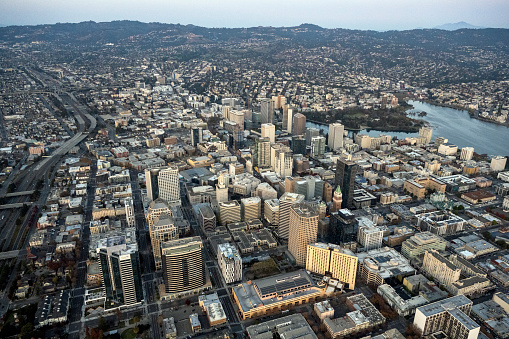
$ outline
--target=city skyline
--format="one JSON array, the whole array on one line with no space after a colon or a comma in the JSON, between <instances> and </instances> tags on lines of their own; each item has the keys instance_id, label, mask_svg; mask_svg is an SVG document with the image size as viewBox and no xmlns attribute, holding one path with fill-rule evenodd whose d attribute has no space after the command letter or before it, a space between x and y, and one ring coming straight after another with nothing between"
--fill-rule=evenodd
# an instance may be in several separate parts
<instances>
[{"instance_id":1,"label":"city skyline","mask_svg":"<svg viewBox=\"0 0 509 339\"><path fill-rule=\"evenodd\" d=\"M386 3L370 0L355 2L336 2L327 0L312 4L301 0L291 2L284 1L274 4L267 1L253 1L243 2L241 6L229 1L216 3L199 0L192 3L171 3L158 0L151 0L147 2L121 1L116 0L105 2L94 0L85 3L69 2L58 0L48 1L43 4L33 0L28 0L23 4L13 1L3 2L0 6L0 26L23 25L39 25L69 22L130 20L146 22L152 22L190 24L207 27L223 27L232 28L266 26L279 27L283 26L288 27L297 26L304 23L311 23L326 28L339 28L382 31L391 30L405 30L421 28L432 28L451 23L466 22L477 27L508 28L509 3L502 0L485 1L482 5L473 1L453 1L438 3L431 0L411 3L401 0Z\"/></svg>"}]
</instances>

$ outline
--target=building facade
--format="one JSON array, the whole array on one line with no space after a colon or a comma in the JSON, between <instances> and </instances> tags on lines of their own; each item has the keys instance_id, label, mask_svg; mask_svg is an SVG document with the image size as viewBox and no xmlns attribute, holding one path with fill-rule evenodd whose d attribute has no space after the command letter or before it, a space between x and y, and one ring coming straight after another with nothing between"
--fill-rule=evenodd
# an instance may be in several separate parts
<instances>
[{"instance_id":1,"label":"building facade","mask_svg":"<svg viewBox=\"0 0 509 339\"><path fill-rule=\"evenodd\" d=\"M290 218L288 248L289 252L293 255L296 261L297 265L304 266L306 265L307 246L316 242L318 231L318 213L315 208L307 204L294 204L290 210Z\"/></svg>"},{"instance_id":2,"label":"building facade","mask_svg":"<svg viewBox=\"0 0 509 339\"><path fill-rule=\"evenodd\" d=\"M242 280L242 259L239 254L235 246L229 243L218 244L218 251L217 255L218 265L222 273L224 280L228 284Z\"/></svg>"},{"instance_id":3,"label":"building facade","mask_svg":"<svg viewBox=\"0 0 509 339\"><path fill-rule=\"evenodd\" d=\"M329 276L342 282L347 289L353 290L355 287L355 281L357 272L358 258L349 250L334 244L315 243L308 245L306 256L306 270L318 274L325 276Z\"/></svg>"}]
</instances>

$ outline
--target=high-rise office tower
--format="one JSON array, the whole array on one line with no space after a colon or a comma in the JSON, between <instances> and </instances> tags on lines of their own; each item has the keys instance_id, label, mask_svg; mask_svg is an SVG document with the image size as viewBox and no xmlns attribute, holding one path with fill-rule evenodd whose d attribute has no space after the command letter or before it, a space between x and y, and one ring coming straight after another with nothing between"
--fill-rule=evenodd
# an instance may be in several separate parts
<instances>
[{"instance_id":1,"label":"high-rise office tower","mask_svg":"<svg viewBox=\"0 0 509 339\"><path fill-rule=\"evenodd\" d=\"M307 146L311 146L311 142L312 138L320 136L320 132L318 129L314 128L307 128L305 131L306 144Z\"/></svg>"},{"instance_id":2,"label":"high-rise office tower","mask_svg":"<svg viewBox=\"0 0 509 339\"><path fill-rule=\"evenodd\" d=\"M337 165L335 179L335 185L338 186L339 185L343 194L342 208L353 208L353 197L355 181L355 177L359 171L359 166L353 162L342 159L337 160Z\"/></svg>"},{"instance_id":3,"label":"high-rise office tower","mask_svg":"<svg viewBox=\"0 0 509 339\"><path fill-rule=\"evenodd\" d=\"M269 138L260 138L255 141L255 148L253 156L254 164L256 166L259 168L266 168L271 167L271 146Z\"/></svg>"},{"instance_id":4,"label":"high-rise office tower","mask_svg":"<svg viewBox=\"0 0 509 339\"><path fill-rule=\"evenodd\" d=\"M277 96L273 96L272 99L274 102L275 109L279 109L285 105L286 103L286 99L283 95L279 95Z\"/></svg>"},{"instance_id":5,"label":"high-rise office tower","mask_svg":"<svg viewBox=\"0 0 509 339\"><path fill-rule=\"evenodd\" d=\"M261 104L261 122L262 124L266 123L270 123L273 124L274 122L274 101L271 99L262 99Z\"/></svg>"},{"instance_id":6,"label":"high-rise office tower","mask_svg":"<svg viewBox=\"0 0 509 339\"><path fill-rule=\"evenodd\" d=\"M176 226L172 216L169 214L161 214L154 217L149 230L151 242L155 263L156 269L162 269L161 256L161 249L160 244L165 241L176 239L179 237L178 231L178 227Z\"/></svg>"},{"instance_id":7,"label":"high-rise office tower","mask_svg":"<svg viewBox=\"0 0 509 339\"><path fill-rule=\"evenodd\" d=\"M284 105L283 108L283 117L282 128L289 133L292 133L293 119L293 110L290 105Z\"/></svg>"},{"instance_id":8,"label":"high-rise office tower","mask_svg":"<svg viewBox=\"0 0 509 339\"><path fill-rule=\"evenodd\" d=\"M329 149L335 151L343 147L344 127L341 123L333 123L329 125L328 144Z\"/></svg>"},{"instance_id":9,"label":"high-rise office tower","mask_svg":"<svg viewBox=\"0 0 509 339\"><path fill-rule=\"evenodd\" d=\"M229 120L235 123L239 126L239 130L244 130L244 126L245 116L243 111L233 110L231 111L230 112L230 118Z\"/></svg>"},{"instance_id":10,"label":"high-rise office tower","mask_svg":"<svg viewBox=\"0 0 509 339\"><path fill-rule=\"evenodd\" d=\"M359 226L357 238L359 243L362 247L362 251L368 251L373 249L377 249L381 248L383 239L383 229L374 225L361 225Z\"/></svg>"},{"instance_id":11,"label":"high-rise office tower","mask_svg":"<svg viewBox=\"0 0 509 339\"><path fill-rule=\"evenodd\" d=\"M230 120L230 113L233 109L233 107L229 106L223 105L222 109L223 117L226 120Z\"/></svg>"},{"instance_id":12,"label":"high-rise office tower","mask_svg":"<svg viewBox=\"0 0 509 339\"><path fill-rule=\"evenodd\" d=\"M466 161L471 160L473 156L474 152L474 148L472 147L463 147L461 150L461 152L460 159Z\"/></svg>"},{"instance_id":13,"label":"high-rise office tower","mask_svg":"<svg viewBox=\"0 0 509 339\"><path fill-rule=\"evenodd\" d=\"M126 217L127 227L135 227L136 225L135 218L135 214L133 200L131 197L124 199L124 204L126 213Z\"/></svg>"},{"instance_id":14,"label":"high-rise office tower","mask_svg":"<svg viewBox=\"0 0 509 339\"><path fill-rule=\"evenodd\" d=\"M163 268L163 277L165 284L165 289L168 294L172 294L195 290L198 290L206 284L205 267L203 257L203 244L199 236L198 236L163 242L161 245Z\"/></svg>"},{"instance_id":15,"label":"high-rise office tower","mask_svg":"<svg viewBox=\"0 0 509 339\"><path fill-rule=\"evenodd\" d=\"M218 245L217 257L218 265L220 269L226 283L229 284L238 281L242 281L242 259L239 254L237 248L233 245L229 243L225 243Z\"/></svg>"},{"instance_id":16,"label":"high-rise office tower","mask_svg":"<svg viewBox=\"0 0 509 339\"><path fill-rule=\"evenodd\" d=\"M340 281L345 284L345 288L352 290L354 289L358 263L358 259L352 251L334 244L316 243L308 245L307 249L306 270L325 276L329 276Z\"/></svg>"},{"instance_id":17,"label":"high-rise office tower","mask_svg":"<svg viewBox=\"0 0 509 339\"><path fill-rule=\"evenodd\" d=\"M419 136L421 139L422 137L425 142L425 144L429 144L431 141L433 129L430 127L421 127L419 130Z\"/></svg>"},{"instance_id":18,"label":"high-rise office tower","mask_svg":"<svg viewBox=\"0 0 509 339\"><path fill-rule=\"evenodd\" d=\"M290 225L289 230L288 251L292 254L296 261L297 265L304 266L306 265L307 246L316 242L318 231L318 213L312 205L306 204L294 204L290 210Z\"/></svg>"},{"instance_id":19,"label":"high-rise office tower","mask_svg":"<svg viewBox=\"0 0 509 339\"><path fill-rule=\"evenodd\" d=\"M291 150L288 146L281 144L271 144L271 166L274 171L278 175L283 178L287 176L292 175L293 167L293 154Z\"/></svg>"},{"instance_id":20,"label":"high-rise office tower","mask_svg":"<svg viewBox=\"0 0 509 339\"><path fill-rule=\"evenodd\" d=\"M293 134L296 135L304 135L306 130L306 118L303 114L299 113L298 113L294 115L293 120Z\"/></svg>"},{"instance_id":21,"label":"high-rise office tower","mask_svg":"<svg viewBox=\"0 0 509 339\"><path fill-rule=\"evenodd\" d=\"M342 209L336 212L331 213L329 224L326 237L325 237L327 242L336 244L345 245L353 243L356 243L357 239L358 227L358 223L353 213L347 209Z\"/></svg>"},{"instance_id":22,"label":"high-rise office tower","mask_svg":"<svg viewBox=\"0 0 509 339\"><path fill-rule=\"evenodd\" d=\"M169 204L176 205L181 205L180 195L179 176L178 167L171 167L163 167L145 170L147 193L149 199L152 200L159 198L166 200Z\"/></svg>"},{"instance_id":23,"label":"high-rise office tower","mask_svg":"<svg viewBox=\"0 0 509 339\"><path fill-rule=\"evenodd\" d=\"M261 137L264 138L269 138L270 142L273 143L275 142L275 125L274 125L271 123L266 123L261 125Z\"/></svg>"},{"instance_id":24,"label":"high-rise office tower","mask_svg":"<svg viewBox=\"0 0 509 339\"><path fill-rule=\"evenodd\" d=\"M490 167L492 171L503 171L505 168L507 160L507 158L502 156L496 156L491 159Z\"/></svg>"},{"instance_id":25,"label":"high-rise office tower","mask_svg":"<svg viewBox=\"0 0 509 339\"><path fill-rule=\"evenodd\" d=\"M99 265L106 299L115 301L124 305L132 305L142 301L143 297L141 274L141 269L139 259L137 246L135 243L131 244L126 244L125 237L119 236L102 239L99 241L97 249L99 260Z\"/></svg>"},{"instance_id":26,"label":"high-rise office tower","mask_svg":"<svg viewBox=\"0 0 509 339\"><path fill-rule=\"evenodd\" d=\"M211 233L215 231L216 227L216 217L213 210L212 210L211 206L207 205L203 205L199 207L199 212L198 221L201 227L205 233Z\"/></svg>"},{"instance_id":27,"label":"high-rise office tower","mask_svg":"<svg viewBox=\"0 0 509 339\"><path fill-rule=\"evenodd\" d=\"M290 220L290 212L292 205L298 204L304 201L305 197L304 195L293 193L284 193L279 200L279 217L278 236L283 239L288 239L289 234Z\"/></svg>"},{"instance_id":28,"label":"high-rise office tower","mask_svg":"<svg viewBox=\"0 0 509 339\"><path fill-rule=\"evenodd\" d=\"M324 183L319 176L311 176L310 175L300 178L294 178L295 184L295 193L304 195L306 200L321 199L323 195L323 191Z\"/></svg>"},{"instance_id":29,"label":"high-rise office tower","mask_svg":"<svg viewBox=\"0 0 509 339\"><path fill-rule=\"evenodd\" d=\"M219 211L220 209L219 217L223 226L229 223L236 222L240 222L241 220L241 207L239 203L235 200L231 201L219 203Z\"/></svg>"},{"instance_id":30,"label":"high-rise office tower","mask_svg":"<svg viewBox=\"0 0 509 339\"><path fill-rule=\"evenodd\" d=\"M323 156L325 152L325 141L326 141L325 137L321 136L316 136L311 139L311 157L320 158L318 157L323 157Z\"/></svg>"},{"instance_id":31,"label":"high-rise office tower","mask_svg":"<svg viewBox=\"0 0 509 339\"><path fill-rule=\"evenodd\" d=\"M197 146L198 144L203 142L203 129L200 127L192 127L191 130L191 142L192 146Z\"/></svg>"},{"instance_id":32,"label":"high-rise office tower","mask_svg":"<svg viewBox=\"0 0 509 339\"><path fill-rule=\"evenodd\" d=\"M292 136L292 144L291 148L294 154L299 154L306 155L306 140L304 136Z\"/></svg>"},{"instance_id":33,"label":"high-rise office tower","mask_svg":"<svg viewBox=\"0 0 509 339\"><path fill-rule=\"evenodd\" d=\"M258 197L251 197L247 198L241 199L242 220L247 221L255 219L260 219L261 217L261 199Z\"/></svg>"}]
</instances>

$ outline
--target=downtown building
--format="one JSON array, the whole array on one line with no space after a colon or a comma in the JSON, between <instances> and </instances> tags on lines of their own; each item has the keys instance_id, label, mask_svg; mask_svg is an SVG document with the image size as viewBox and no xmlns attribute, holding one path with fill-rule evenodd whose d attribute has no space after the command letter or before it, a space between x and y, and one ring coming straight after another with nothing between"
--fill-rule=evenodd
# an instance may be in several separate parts
<instances>
[{"instance_id":1,"label":"downtown building","mask_svg":"<svg viewBox=\"0 0 509 339\"><path fill-rule=\"evenodd\" d=\"M174 300L174 297L182 294L198 292L204 289L207 283L205 271L205 265L203 257L203 244L200 236L191 237L168 241L161 244L161 248L163 272L163 276L167 297Z\"/></svg>"},{"instance_id":2,"label":"downtown building","mask_svg":"<svg viewBox=\"0 0 509 339\"><path fill-rule=\"evenodd\" d=\"M352 290L355 288L355 283L358 263L358 259L352 251L334 244L316 243L307 246L306 261L306 270L318 274L336 279L343 283L345 288Z\"/></svg>"},{"instance_id":3,"label":"downtown building","mask_svg":"<svg viewBox=\"0 0 509 339\"><path fill-rule=\"evenodd\" d=\"M344 130L344 126L340 123L334 123L329 124L328 143L329 150L336 151L343 147Z\"/></svg>"},{"instance_id":4,"label":"downtown building","mask_svg":"<svg viewBox=\"0 0 509 339\"><path fill-rule=\"evenodd\" d=\"M147 210L147 220L151 242L156 268L158 270L162 268L161 257L161 243L165 241L176 239L179 237L178 228L175 224L168 204L165 200L158 198L150 203L149 207Z\"/></svg>"},{"instance_id":5,"label":"downtown building","mask_svg":"<svg viewBox=\"0 0 509 339\"><path fill-rule=\"evenodd\" d=\"M302 266L306 266L307 246L316 242L318 231L318 218L319 218L317 210L311 205L302 203L293 205L290 210L289 238L288 243L288 249L289 251L295 259L297 265Z\"/></svg>"},{"instance_id":6,"label":"downtown building","mask_svg":"<svg viewBox=\"0 0 509 339\"><path fill-rule=\"evenodd\" d=\"M480 331L480 326L469 317L470 312L472 308L473 302L463 295L459 295L453 297L438 301L434 303L422 306L416 309L414 320L414 325L420 329L425 337L435 333L442 332L450 338L459 339L477 339Z\"/></svg>"},{"instance_id":7,"label":"downtown building","mask_svg":"<svg viewBox=\"0 0 509 339\"><path fill-rule=\"evenodd\" d=\"M355 180L356 176L360 171L359 166L353 162L342 159L339 159L336 166L335 183L336 186L340 186L343 196L342 204L341 208L353 208L353 201L355 186Z\"/></svg>"},{"instance_id":8,"label":"downtown building","mask_svg":"<svg viewBox=\"0 0 509 339\"><path fill-rule=\"evenodd\" d=\"M423 232L415 234L408 239L403 242L401 252L407 259L413 259L429 250L445 251L447 243L443 238L434 234L430 232Z\"/></svg>"},{"instance_id":9,"label":"downtown building","mask_svg":"<svg viewBox=\"0 0 509 339\"><path fill-rule=\"evenodd\" d=\"M136 243L127 243L125 237L121 236L117 236L101 239L99 242L96 250L98 255L101 278L103 283L103 288L105 295L106 303L112 302L127 306L136 304L141 302L143 298L141 271L137 245Z\"/></svg>"},{"instance_id":10,"label":"downtown building","mask_svg":"<svg viewBox=\"0 0 509 339\"><path fill-rule=\"evenodd\" d=\"M148 170L145 170L145 174L148 198L151 200L155 200L160 198L166 201L171 205L181 205L179 179L179 172L177 167L161 167Z\"/></svg>"},{"instance_id":11,"label":"downtown building","mask_svg":"<svg viewBox=\"0 0 509 339\"><path fill-rule=\"evenodd\" d=\"M239 254L237 248L233 245L229 243L218 244L218 251L217 255L218 265L221 271L225 281L227 285L228 284L242 280L242 259Z\"/></svg>"},{"instance_id":12,"label":"downtown building","mask_svg":"<svg viewBox=\"0 0 509 339\"><path fill-rule=\"evenodd\" d=\"M279 200L279 218L278 233L278 237L284 239L288 239L290 230L290 212L293 205L298 204L304 201L305 197L304 195L293 193L284 193Z\"/></svg>"}]
</instances>

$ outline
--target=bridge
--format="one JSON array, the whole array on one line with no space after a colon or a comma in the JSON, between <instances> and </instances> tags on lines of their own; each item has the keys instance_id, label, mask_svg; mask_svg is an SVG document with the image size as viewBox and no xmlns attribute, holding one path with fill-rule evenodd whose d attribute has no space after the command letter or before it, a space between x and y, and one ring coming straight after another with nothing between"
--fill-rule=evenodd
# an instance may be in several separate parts
<instances>
[{"instance_id":1,"label":"bridge","mask_svg":"<svg viewBox=\"0 0 509 339\"><path fill-rule=\"evenodd\" d=\"M31 195L33 192L34 194L34 190L29 190L31 191L24 191L9 193L5 194L3 197L7 198L21 196L27 195Z\"/></svg>"},{"instance_id":2,"label":"bridge","mask_svg":"<svg viewBox=\"0 0 509 339\"><path fill-rule=\"evenodd\" d=\"M25 202L23 203L16 203L0 205L0 210L16 208L20 208L24 206L25 204L30 205L33 203L29 202Z\"/></svg>"},{"instance_id":3,"label":"bridge","mask_svg":"<svg viewBox=\"0 0 509 339\"><path fill-rule=\"evenodd\" d=\"M11 251L5 252L0 252L0 260L3 260L15 258L19 256L21 250L15 250Z\"/></svg>"}]
</instances>

